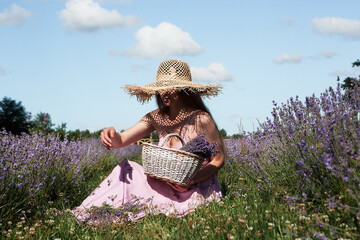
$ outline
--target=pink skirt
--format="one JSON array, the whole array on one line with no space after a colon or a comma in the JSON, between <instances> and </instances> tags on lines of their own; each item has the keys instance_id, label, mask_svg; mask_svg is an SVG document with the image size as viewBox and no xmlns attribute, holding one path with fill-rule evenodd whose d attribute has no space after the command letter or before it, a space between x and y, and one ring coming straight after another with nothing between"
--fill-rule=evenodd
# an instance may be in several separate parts
<instances>
[{"instance_id":1,"label":"pink skirt","mask_svg":"<svg viewBox=\"0 0 360 240\"><path fill-rule=\"evenodd\" d=\"M86 221L91 219L89 209L92 207L100 207L105 203L114 208L119 208L136 202L137 205L143 207L137 209L136 214L127 214L127 220L136 220L148 214L160 214L171 215L179 217L183 216L201 205L210 201L219 201L222 195L216 175L202 182L193 185L185 192L179 192L175 190L165 182L149 177L145 175L142 166L134 162L126 160L115 167L110 175L83 201L81 205L73 209L72 212L79 221Z\"/></svg>"}]
</instances>

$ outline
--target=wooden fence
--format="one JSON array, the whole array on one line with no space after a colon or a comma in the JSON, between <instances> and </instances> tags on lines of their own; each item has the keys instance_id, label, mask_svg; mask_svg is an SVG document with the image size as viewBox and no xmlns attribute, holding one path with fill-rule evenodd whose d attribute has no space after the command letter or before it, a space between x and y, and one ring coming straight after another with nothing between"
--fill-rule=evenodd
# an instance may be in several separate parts
<instances>
[{"instance_id":1,"label":"wooden fence","mask_svg":"<svg viewBox=\"0 0 360 240\"><path fill-rule=\"evenodd\" d=\"M142 145L144 143L152 143L152 137L151 136L148 138L144 138L139 140L135 143L133 144Z\"/></svg>"}]
</instances>

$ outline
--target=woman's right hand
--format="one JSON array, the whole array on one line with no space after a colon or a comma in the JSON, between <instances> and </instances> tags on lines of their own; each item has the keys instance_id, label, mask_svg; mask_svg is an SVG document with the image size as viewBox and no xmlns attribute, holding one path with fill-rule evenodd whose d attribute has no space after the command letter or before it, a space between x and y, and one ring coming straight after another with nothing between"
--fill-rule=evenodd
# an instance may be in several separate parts
<instances>
[{"instance_id":1,"label":"woman's right hand","mask_svg":"<svg viewBox=\"0 0 360 240\"><path fill-rule=\"evenodd\" d=\"M121 138L119 133L117 133L113 127L111 127L104 129L101 133L101 140L103 145L109 150L112 148L119 148L121 145Z\"/></svg>"}]
</instances>

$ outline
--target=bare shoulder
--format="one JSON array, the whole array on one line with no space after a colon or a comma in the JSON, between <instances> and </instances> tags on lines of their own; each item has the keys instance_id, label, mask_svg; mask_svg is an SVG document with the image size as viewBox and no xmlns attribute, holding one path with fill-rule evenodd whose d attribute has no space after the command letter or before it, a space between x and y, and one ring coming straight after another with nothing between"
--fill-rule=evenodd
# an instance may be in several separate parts
<instances>
[{"instance_id":1,"label":"bare shoulder","mask_svg":"<svg viewBox=\"0 0 360 240\"><path fill-rule=\"evenodd\" d=\"M195 113L194 111L194 116L193 121L194 119L194 125L196 128L196 130L201 132L208 131L216 131L216 126L214 121L212 117L208 112L202 111L196 111Z\"/></svg>"},{"instance_id":2,"label":"bare shoulder","mask_svg":"<svg viewBox=\"0 0 360 240\"><path fill-rule=\"evenodd\" d=\"M158 109L156 109L148 113L151 114L152 116L159 115L160 114L160 110Z\"/></svg>"},{"instance_id":3,"label":"bare shoulder","mask_svg":"<svg viewBox=\"0 0 360 240\"><path fill-rule=\"evenodd\" d=\"M209 113L204 111L198 110L199 111L195 111L193 114L195 122L199 123L204 124L211 122L213 122L213 120L210 114Z\"/></svg>"},{"instance_id":4,"label":"bare shoulder","mask_svg":"<svg viewBox=\"0 0 360 240\"><path fill-rule=\"evenodd\" d=\"M154 125L157 121L157 120L159 117L159 109L155 109L157 110L154 110L150 112L143 116L140 120L140 122L143 122L147 124Z\"/></svg>"}]
</instances>

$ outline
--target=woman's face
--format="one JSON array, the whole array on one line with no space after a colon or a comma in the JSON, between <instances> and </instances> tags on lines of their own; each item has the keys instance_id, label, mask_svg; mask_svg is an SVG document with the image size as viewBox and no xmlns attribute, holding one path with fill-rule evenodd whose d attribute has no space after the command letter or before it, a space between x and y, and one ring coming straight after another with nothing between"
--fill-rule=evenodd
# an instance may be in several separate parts
<instances>
[{"instance_id":1,"label":"woman's face","mask_svg":"<svg viewBox=\"0 0 360 240\"><path fill-rule=\"evenodd\" d=\"M172 91L168 91L164 93L161 93L160 96L165 106L169 106L177 102L179 98L177 92L174 90L170 90Z\"/></svg>"}]
</instances>

